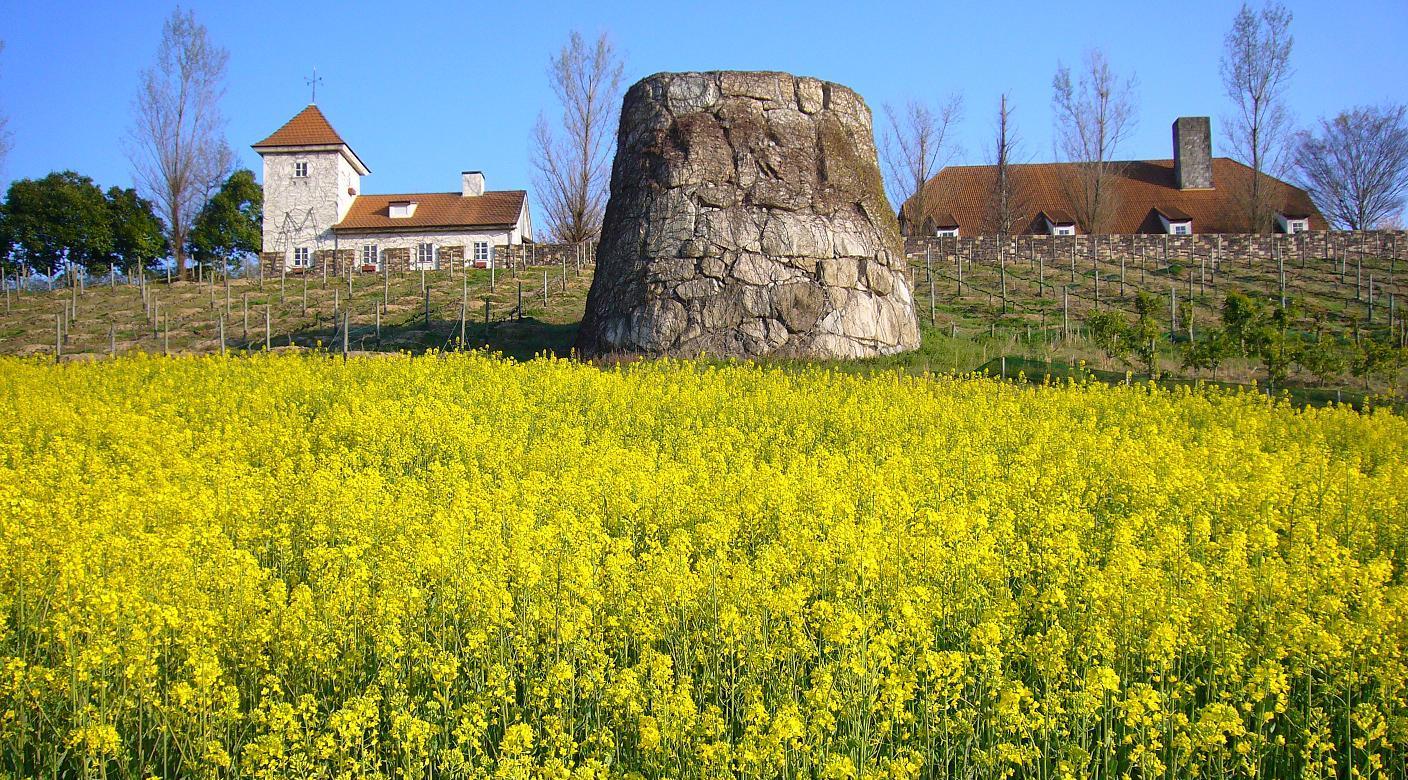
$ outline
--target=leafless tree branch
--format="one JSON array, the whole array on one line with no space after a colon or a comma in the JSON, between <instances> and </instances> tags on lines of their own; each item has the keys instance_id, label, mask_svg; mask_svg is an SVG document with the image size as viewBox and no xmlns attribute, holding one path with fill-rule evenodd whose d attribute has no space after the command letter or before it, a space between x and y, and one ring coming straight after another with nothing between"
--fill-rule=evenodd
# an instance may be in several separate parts
<instances>
[{"instance_id":1,"label":"leafless tree branch","mask_svg":"<svg viewBox=\"0 0 1408 780\"><path fill-rule=\"evenodd\" d=\"M606 204L609 169L614 152L610 144L620 108L620 87L623 65L608 35L602 33L591 46L574 30L565 46L550 60L549 81L563 109L558 127L554 127L540 114L532 136L532 159L536 172L534 183L548 234L556 240L566 242L590 241L598 238Z\"/></svg>"},{"instance_id":2,"label":"leafless tree branch","mask_svg":"<svg viewBox=\"0 0 1408 780\"><path fill-rule=\"evenodd\" d=\"M9 152L12 147L12 143L10 135L7 128L8 124L8 117L5 113L0 113L0 171L3 171L3 167ZM0 53L3 53L4 47L4 42L0 40Z\"/></svg>"},{"instance_id":3,"label":"leafless tree branch","mask_svg":"<svg viewBox=\"0 0 1408 780\"><path fill-rule=\"evenodd\" d=\"M925 219L931 216L932 194L926 186L930 179L956 156L958 150L949 137L951 129L960 121L962 112L962 96L954 93L936 107L924 102L909 100L901 110L887 103L883 108L888 121L880 143L881 155L889 175L886 179L887 193L900 218L900 224L906 234L916 234L922 231Z\"/></svg>"},{"instance_id":4,"label":"leafless tree branch","mask_svg":"<svg viewBox=\"0 0 1408 780\"><path fill-rule=\"evenodd\" d=\"M1291 120L1282 98L1291 73L1290 62L1293 40L1289 31L1292 15L1284 6L1274 0L1257 12L1244 2L1225 38L1221 73L1227 95L1233 103L1234 112L1222 123L1233 155L1252 168L1253 174L1240 194L1248 229L1254 232L1269 232L1273 226L1274 215L1264 175L1280 176L1285 173L1291 137Z\"/></svg>"},{"instance_id":5,"label":"leafless tree branch","mask_svg":"<svg viewBox=\"0 0 1408 780\"><path fill-rule=\"evenodd\" d=\"M1340 114L1332 120L1320 119L1319 132L1303 131L1297 137L1296 166L1300 180L1326 218L1337 227L1350 230L1375 229L1394 221L1402 212L1408 192L1408 109L1399 105L1383 107L1361 107Z\"/></svg>"},{"instance_id":6,"label":"leafless tree branch","mask_svg":"<svg viewBox=\"0 0 1408 780\"><path fill-rule=\"evenodd\" d=\"M176 9L165 23L155 62L141 74L141 83L134 104L134 124L129 133L129 155L140 190L156 204L167 230L178 278L185 273L186 241L194 218L233 166L233 154L224 137L225 120L220 110L228 52L210 41L205 27L196 20L193 12Z\"/></svg>"},{"instance_id":7,"label":"leafless tree branch","mask_svg":"<svg viewBox=\"0 0 1408 780\"><path fill-rule=\"evenodd\" d=\"M990 189L983 232L1005 236L1019 233L1031 217L1029 195L1020 178L1013 175L1012 166L1018 163L1018 156L1021 143L1012 121L1013 107L1008 99L1007 93L1003 93L1000 97L993 144L990 150L993 172L993 181Z\"/></svg>"},{"instance_id":8,"label":"leafless tree branch","mask_svg":"<svg viewBox=\"0 0 1408 780\"><path fill-rule=\"evenodd\" d=\"M1135 77L1123 80L1114 74L1104 54L1098 48L1088 51L1080 73L1073 80L1070 68L1059 64L1052 83L1057 158L1075 164L1076 176L1061 180L1075 219L1081 230L1089 234L1108 233L1117 206L1114 182L1120 172L1115 152L1136 126Z\"/></svg>"}]
</instances>

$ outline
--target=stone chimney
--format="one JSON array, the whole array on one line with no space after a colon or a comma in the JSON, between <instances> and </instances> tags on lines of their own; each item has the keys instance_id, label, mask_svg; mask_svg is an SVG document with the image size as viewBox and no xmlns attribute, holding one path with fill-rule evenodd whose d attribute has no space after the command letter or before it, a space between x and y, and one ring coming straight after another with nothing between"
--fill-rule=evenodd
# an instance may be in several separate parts
<instances>
[{"instance_id":1,"label":"stone chimney","mask_svg":"<svg viewBox=\"0 0 1408 780\"><path fill-rule=\"evenodd\" d=\"M1181 190L1213 189L1210 119L1205 117L1179 117L1173 124L1174 179L1176 187Z\"/></svg>"},{"instance_id":2,"label":"stone chimney","mask_svg":"<svg viewBox=\"0 0 1408 780\"><path fill-rule=\"evenodd\" d=\"M466 171L462 173L462 196L466 197L483 195L485 190L485 180L481 171Z\"/></svg>"}]
</instances>

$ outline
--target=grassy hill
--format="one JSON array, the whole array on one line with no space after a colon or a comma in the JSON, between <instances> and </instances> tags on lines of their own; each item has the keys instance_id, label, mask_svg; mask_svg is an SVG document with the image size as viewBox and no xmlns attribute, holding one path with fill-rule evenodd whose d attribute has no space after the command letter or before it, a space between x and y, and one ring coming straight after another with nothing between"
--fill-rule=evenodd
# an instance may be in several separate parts
<instances>
[{"instance_id":1,"label":"grassy hill","mask_svg":"<svg viewBox=\"0 0 1408 780\"><path fill-rule=\"evenodd\" d=\"M1134 366L1109 358L1085 332L1086 317L1098 309L1133 317L1135 295L1148 292L1160 300L1159 371L1168 379L1264 384L1265 371L1255 358L1232 357L1215 374L1183 368L1180 347L1218 324L1223 300L1230 291L1242 291L1270 308L1281 303L1282 281L1292 312L1292 336L1335 342L1346 356L1342 372L1323 378L1293 366L1286 387L1305 400L1361 399L1368 394L1396 396L1406 377L1401 364L1373 376L1356 376L1351 365L1357 340L1401 344L1403 324L1399 302L1404 268L1389 256L1340 260L1297 256L1278 263L1234 257L1214 267L1205 260L1138 258L1121 263L1107 258L1052 259L1019 253L1011 259L974 261L936 254L911 254L911 280L923 333L921 349L904 355L836 364L843 370L976 371L1043 377L1090 376L1121 381ZM97 358L131 351L187 353L218 352L222 316L227 350L264 349L266 310L269 348L343 348L345 318L347 348L352 352L451 350L461 345L461 307L465 308L464 343L525 359L542 352L568 355L591 281L591 267L540 265L518 270L412 273L324 278L318 274L267 280L237 279L197 282L93 283L81 290L9 291L0 324L0 354L53 354L60 329L64 360ZM1170 291L1176 298L1177 330L1170 329Z\"/></svg>"},{"instance_id":2,"label":"grassy hill","mask_svg":"<svg viewBox=\"0 0 1408 780\"><path fill-rule=\"evenodd\" d=\"M962 257L961 269L957 255L910 251L916 297L922 299L920 317L937 325L953 323L962 331L1000 327L1062 329L1068 311L1071 327L1078 327L1090 311L1104 308L1133 314L1135 296L1141 291L1159 296L1166 309L1172 294L1179 308L1179 332L1187 331L1188 318L1181 316L1190 304L1193 328L1215 324L1225 295L1234 289L1275 304L1284 299L1296 306L1298 326L1334 335L1373 334L1387 338L1392 318L1397 336L1405 266L1389 254L1329 258L1292 254L1275 262L1265 258L1229 257L1215 264L1207 258L1136 256L1120 260L1102 254L1097 260L1087 256L1048 256L1040 246L1025 252L1019 240L1017 253L1004 259Z\"/></svg>"},{"instance_id":3,"label":"grassy hill","mask_svg":"<svg viewBox=\"0 0 1408 780\"><path fill-rule=\"evenodd\" d=\"M222 317L227 350L263 349L266 344L266 312L269 348L342 348L344 337L351 352L453 349L460 345L462 310L464 343L470 347L485 347L525 359L541 351L567 354L583 310L591 274L560 266L537 266L516 272L476 270L324 278L319 273L264 280L235 278L210 282L106 282L77 290L9 292L0 326L0 354L53 354L61 330L63 359L86 359L134 351L182 354L220 351Z\"/></svg>"},{"instance_id":4,"label":"grassy hill","mask_svg":"<svg viewBox=\"0 0 1408 780\"><path fill-rule=\"evenodd\" d=\"M1264 368L1256 358L1232 357L1217 372L1188 370L1183 364L1184 347L1222 325L1222 306L1231 292L1246 295L1267 314L1284 304L1289 314L1286 331L1290 343L1321 344L1341 358L1340 370L1322 370L1319 375L1293 364L1287 385L1392 394L1403 381L1403 263L1388 253L1326 257L1290 252L1274 261L1263 257L1228 257L1216 265L1205 258L1138 256L1120 258L1059 255L1025 251L1021 241L1014 256L978 260L935 252L911 252L910 261L919 317L933 332L948 334L953 345L927 348L942 367L976 362L983 365L1002 355L1056 368L1087 363L1122 375L1133 366L1111 359L1090 340L1086 320L1095 310L1113 312L1133 321L1136 297L1143 292L1156 298L1159 372L1177 378L1202 378L1244 383L1266 378ZM1393 366L1356 373L1356 361L1370 342L1391 347Z\"/></svg>"}]
</instances>

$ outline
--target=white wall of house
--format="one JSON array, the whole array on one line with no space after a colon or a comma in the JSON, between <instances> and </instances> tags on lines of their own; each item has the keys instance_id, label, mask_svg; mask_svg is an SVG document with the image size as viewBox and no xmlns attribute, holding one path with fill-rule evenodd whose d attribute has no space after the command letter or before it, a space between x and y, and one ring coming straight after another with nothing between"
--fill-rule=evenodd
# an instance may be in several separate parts
<instances>
[{"instance_id":1,"label":"white wall of house","mask_svg":"<svg viewBox=\"0 0 1408 780\"><path fill-rule=\"evenodd\" d=\"M1192 224L1191 220L1171 220L1162 213L1158 214L1164 233L1171 235L1190 235L1192 232Z\"/></svg>"},{"instance_id":2,"label":"white wall of house","mask_svg":"<svg viewBox=\"0 0 1408 780\"><path fill-rule=\"evenodd\" d=\"M310 255L318 250L333 248L334 238L330 228L344 217L361 188L359 173L337 148L311 147L262 151L264 200L263 251L284 253L286 263L291 264L294 248L308 248ZM297 163L307 163L307 176L295 176Z\"/></svg>"},{"instance_id":3,"label":"white wall of house","mask_svg":"<svg viewBox=\"0 0 1408 780\"><path fill-rule=\"evenodd\" d=\"M509 242L511 244L522 244L525 240L529 241L533 240L533 229L528 201L525 197L522 209L520 213L518 221L513 230Z\"/></svg>"},{"instance_id":4,"label":"white wall of house","mask_svg":"<svg viewBox=\"0 0 1408 780\"><path fill-rule=\"evenodd\" d=\"M337 191L338 205L338 221L344 218L350 209L356 197L361 194L360 174L343 155L339 155L338 162L338 175L339 179Z\"/></svg>"},{"instance_id":5,"label":"white wall of house","mask_svg":"<svg viewBox=\"0 0 1408 780\"><path fill-rule=\"evenodd\" d=\"M448 232L436 233L409 232L403 233L354 233L340 230L336 236L338 249L353 249L356 263L362 263L364 255L363 247L373 245L377 247L377 255L379 259L385 250L393 248L404 248L409 250L411 264L416 264L418 246L423 243L430 243L435 246L437 259L441 247L460 246L464 248L465 263L474 263L474 244L480 241L491 246L490 257L494 257L492 247L520 242L512 240L518 229L517 225L513 229L497 231Z\"/></svg>"}]
</instances>

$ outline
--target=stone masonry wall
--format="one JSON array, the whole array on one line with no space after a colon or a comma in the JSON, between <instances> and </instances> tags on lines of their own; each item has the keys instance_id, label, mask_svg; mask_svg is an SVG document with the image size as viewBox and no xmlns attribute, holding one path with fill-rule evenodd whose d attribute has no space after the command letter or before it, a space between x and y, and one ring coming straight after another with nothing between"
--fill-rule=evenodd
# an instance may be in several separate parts
<instances>
[{"instance_id":1,"label":"stone masonry wall","mask_svg":"<svg viewBox=\"0 0 1408 780\"><path fill-rule=\"evenodd\" d=\"M1196 234L1185 236L1142 234L1059 236L1041 235L954 237L906 237L905 252L911 260L923 258L927 251L933 259L958 257L979 262L997 262L1002 258L1028 258L1040 256L1056 260L1097 256L1102 261L1133 260L1137 258L1183 262L1200 258L1217 261L1228 258L1272 261L1278 257L1334 257L1359 255L1399 259L1408 253L1408 231L1362 231L1358 232L1309 231L1295 234Z\"/></svg>"},{"instance_id":2,"label":"stone masonry wall","mask_svg":"<svg viewBox=\"0 0 1408 780\"><path fill-rule=\"evenodd\" d=\"M554 265L581 263L585 265L594 264L596 255L596 243L592 242L587 244L572 244L541 243L498 246L494 248L495 260L502 266L516 265L518 267Z\"/></svg>"}]
</instances>

